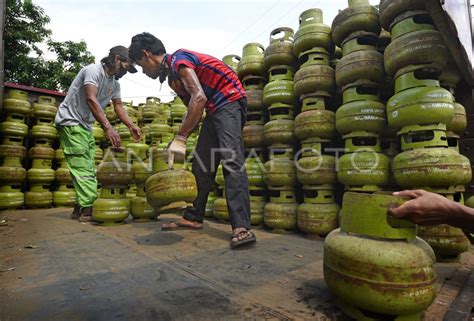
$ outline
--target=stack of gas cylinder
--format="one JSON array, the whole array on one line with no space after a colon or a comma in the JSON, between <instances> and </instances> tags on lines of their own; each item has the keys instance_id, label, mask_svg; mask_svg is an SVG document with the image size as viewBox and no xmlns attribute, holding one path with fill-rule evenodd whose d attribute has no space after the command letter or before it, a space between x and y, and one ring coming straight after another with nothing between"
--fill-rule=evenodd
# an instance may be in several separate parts
<instances>
[{"instance_id":1,"label":"stack of gas cylinder","mask_svg":"<svg viewBox=\"0 0 474 321\"><path fill-rule=\"evenodd\" d=\"M121 143L123 147L127 148L129 157L127 160L127 162L131 163L142 160L144 151L140 151L140 145L135 145L133 150L128 148L129 144L136 143L132 137L129 129L124 123L120 122L115 126L117 132L121 138ZM138 111L136 107L134 107L132 102L125 102L123 105L124 110L126 111L132 123L138 126ZM133 181L128 187L127 192L127 198L131 199L135 197L137 192L137 186Z\"/></svg>"},{"instance_id":2,"label":"stack of gas cylinder","mask_svg":"<svg viewBox=\"0 0 474 321\"><path fill-rule=\"evenodd\" d=\"M335 91L335 80L334 71L329 64L338 62L338 57L331 39L330 28L323 24L321 9L308 9L300 15L300 25L296 35L291 28L283 27L273 30L270 34L270 45L264 50L260 44L251 43L244 46L242 58L238 63L237 72L248 95L248 109L247 122L243 132L244 143L247 148L246 170L249 178L252 215L258 216L261 208L264 204L264 224L271 229L278 232L299 229L305 233L324 236L337 226L337 215L339 207L334 200L334 186L336 182L335 157L324 154L324 148L336 134L334 112L329 110L330 101ZM303 201L299 196L300 184L303 185L304 203L298 205L297 201ZM267 187L270 202L265 205L265 191L263 182ZM264 153L263 146L267 146L268 153ZM263 171L264 181L259 180ZM265 167L260 166L266 160Z\"/></svg>"},{"instance_id":3,"label":"stack of gas cylinder","mask_svg":"<svg viewBox=\"0 0 474 321\"><path fill-rule=\"evenodd\" d=\"M55 180L57 184L57 190L53 192L53 201L55 206L73 207L76 203L76 195L73 184L71 175L68 168L63 149L60 148L55 151L55 157L57 168L54 173L55 173Z\"/></svg>"},{"instance_id":4,"label":"stack of gas cylinder","mask_svg":"<svg viewBox=\"0 0 474 321\"><path fill-rule=\"evenodd\" d=\"M379 95L380 86L385 80L384 61L383 56L376 48L380 28L379 17L376 9L368 5L368 1L353 1L351 6L333 20L332 34L334 42L342 48L343 55L336 67L336 82L339 89L342 93L343 103L337 110L336 119L336 126L338 131L344 139L345 154L339 158L338 170L338 180L345 185L347 190L372 192L381 189L389 184L390 172L390 159L382 153L381 142L381 134L386 125L385 105L380 102ZM355 14L354 18L347 16L347 14Z\"/></svg>"},{"instance_id":5,"label":"stack of gas cylinder","mask_svg":"<svg viewBox=\"0 0 474 321\"><path fill-rule=\"evenodd\" d=\"M124 150L119 150L107 149L109 155L105 155L103 162L110 163L106 166L101 163L98 167L98 178L106 175L107 167L117 161L117 171L120 172L125 168L130 171L126 175L129 179L129 183L127 187L126 196L129 202L129 211L134 220L139 221L148 221L156 218L157 216L146 200L146 194L144 188L145 181L152 173L152 169L151 162L148 158L149 154L149 145L145 143L148 140L151 144L161 143L161 131L153 126L161 123L159 99L152 97L148 97L142 108L134 107L132 103L124 103L123 107L134 124L142 127L142 136L140 141L134 141L129 130L118 118L111 105L106 110L106 115L110 122L116 124L115 128L121 139ZM100 192L100 198L111 199L115 197L115 202L121 205L122 212L116 214L121 217L110 224L110 219L106 221L104 225L115 225L112 223L122 222L128 217L128 213L125 217L125 200L122 199L122 189L125 187L120 184L111 184L109 183L105 190ZM167 122L169 117L165 117L166 129L167 135L172 131ZM100 216L107 215L100 212ZM108 202L106 199L101 202ZM131 180L128 176L132 176ZM116 179L111 177L112 180Z\"/></svg>"},{"instance_id":6,"label":"stack of gas cylinder","mask_svg":"<svg viewBox=\"0 0 474 321\"><path fill-rule=\"evenodd\" d=\"M127 161L130 162L133 174L133 181L135 185L135 192L133 196L130 195L131 193L127 193L127 197L131 196L130 199L130 213L135 221L147 221L156 219L157 215L149 205L146 200L146 195L144 186L147 178L152 175L152 163L149 157L149 145L145 143L146 136L142 134L140 141L135 141L132 139L125 145L127 149ZM137 119L131 118L133 122L138 125L142 124L142 116L140 116L140 111L137 107L136 113ZM129 109L126 111L130 114Z\"/></svg>"},{"instance_id":7,"label":"stack of gas cylinder","mask_svg":"<svg viewBox=\"0 0 474 321\"><path fill-rule=\"evenodd\" d=\"M440 194L454 200L456 194L462 194L464 185L470 181L472 176L469 159L459 153L459 134L465 130L466 117L464 107L454 103L452 92L440 86L439 74L447 65L449 55L440 33L436 28L430 16L424 9L424 2L414 0L411 6L395 7L391 6L388 1L381 1L381 20L385 28L390 28L392 41L385 50L385 66L387 73L395 78L395 95L391 97L387 103L388 126L396 131L401 143L402 152L393 159L393 171L396 182L401 187L406 189L423 188ZM419 229L419 235L431 245L439 259L456 259L460 253L470 249L470 243L461 230L445 225ZM450 83L449 74L444 83L452 90L456 81ZM449 67L445 73L449 73Z\"/></svg>"},{"instance_id":8,"label":"stack of gas cylinder","mask_svg":"<svg viewBox=\"0 0 474 321\"><path fill-rule=\"evenodd\" d=\"M179 97L175 97L171 104L170 111L171 122L170 124L172 127L172 133L177 134L182 123L184 114L186 113L187 109L183 102Z\"/></svg>"},{"instance_id":9,"label":"stack of gas cylinder","mask_svg":"<svg viewBox=\"0 0 474 321\"><path fill-rule=\"evenodd\" d=\"M264 68L268 75L268 82L263 89L263 104L268 113L269 120L264 126L263 138L268 150L269 157L265 165L264 177L270 197L270 202L264 206L264 222L266 226L275 231L293 230L297 227L296 220L296 192L297 182L293 148L296 142L294 132L294 119L298 107L294 90L293 78L298 66L298 62L293 49L294 33L291 28L277 28L270 33L270 45L265 49L263 62Z\"/></svg>"},{"instance_id":10,"label":"stack of gas cylinder","mask_svg":"<svg viewBox=\"0 0 474 321\"><path fill-rule=\"evenodd\" d=\"M137 143L131 143L127 145L128 152L133 154L132 155L131 159L133 175L133 180L137 187L136 195L130 200L131 202L130 213L135 221L147 221L156 219L159 213L155 212L151 206L148 203L146 199L145 184L146 180L152 175L152 162L149 158L149 149L147 144L140 142Z\"/></svg>"},{"instance_id":11,"label":"stack of gas cylinder","mask_svg":"<svg viewBox=\"0 0 474 321\"><path fill-rule=\"evenodd\" d=\"M133 174L131 169L131 165L127 162L127 150L124 148L109 148L105 151L103 161L97 166L97 178L101 186L100 197L94 202L92 215L94 220L105 226L112 226L123 223L129 217L130 201L126 196L127 186L133 182Z\"/></svg>"},{"instance_id":12,"label":"stack of gas cylinder","mask_svg":"<svg viewBox=\"0 0 474 321\"><path fill-rule=\"evenodd\" d=\"M133 141L133 138L131 138L131 134L127 126L118 119L118 116L117 116L114 111L112 118L111 123L115 125L115 129L116 131L119 135L123 146L127 146L127 144ZM128 116L132 122L136 125L138 125L138 121L137 112L133 106L132 103L124 103L123 105L123 109L127 112Z\"/></svg>"},{"instance_id":13,"label":"stack of gas cylinder","mask_svg":"<svg viewBox=\"0 0 474 321\"><path fill-rule=\"evenodd\" d=\"M141 106L141 115L142 121L141 126L142 132L143 138L144 136L145 143L149 145L152 144L152 138L150 130L151 129L151 125L155 118L158 114L160 99L156 97L146 97L146 103Z\"/></svg>"},{"instance_id":14,"label":"stack of gas cylinder","mask_svg":"<svg viewBox=\"0 0 474 321\"><path fill-rule=\"evenodd\" d=\"M3 141L0 157L2 164L0 168L2 179L1 187L2 201L0 208L4 209L21 207L38 208L53 206L71 206L75 204L76 195L72 183L72 178L66 164L63 150L58 148L55 152L53 147L57 146L57 131L54 125L54 120L57 110L55 98L50 96L39 96L36 102L31 106L27 92L16 90L10 90L4 102L3 110L5 118L1 125ZM26 154L25 144L30 147L27 154L28 162L24 169L22 161ZM26 185L27 191L23 194L23 184L26 178L28 184ZM53 192L53 181L57 190ZM32 124L31 130L28 129L28 123ZM27 172L25 168L29 168Z\"/></svg>"},{"instance_id":15,"label":"stack of gas cylinder","mask_svg":"<svg viewBox=\"0 0 474 321\"><path fill-rule=\"evenodd\" d=\"M170 117L170 112L169 105L161 104L157 98L149 97L144 107L143 108L145 125L144 126L144 134L146 142L151 146L164 147L172 140L174 136L172 126L171 128L172 121ZM148 115L153 113L152 120L149 124L148 122Z\"/></svg>"},{"instance_id":16,"label":"stack of gas cylinder","mask_svg":"<svg viewBox=\"0 0 474 321\"><path fill-rule=\"evenodd\" d=\"M299 183L303 185L304 202L297 207L297 221L299 229L306 234L313 234L324 236L337 227L337 217L339 208L334 199L334 185L337 181L335 167L336 161L334 155L328 155L326 150L330 142L334 139L336 134L335 123L335 113L330 108L329 101L335 93L335 75L334 70L330 65L330 55L334 50L334 46L330 32L331 28L323 23L323 12L319 9L310 9L303 12L300 16L300 26L295 36L294 47L294 53L299 59L300 67L294 78L294 84L295 94L301 103L301 111L295 119L295 135L300 140L301 146L297 169L297 178Z\"/></svg>"},{"instance_id":17,"label":"stack of gas cylinder","mask_svg":"<svg viewBox=\"0 0 474 321\"><path fill-rule=\"evenodd\" d=\"M24 194L21 190L26 177L26 171L23 167L23 160L26 155L26 149L23 145L28 133L28 128L26 120L31 111L31 105L28 99L27 93L19 90L10 90L6 98L3 103L3 113L4 117L0 127L2 138L2 143L0 146L0 209L10 209L19 208L24 205Z\"/></svg>"},{"instance_id":18,"label":"stack of gas cylinder","mask_svg":"<svg viewBox=\"0 0 474 321\"><path fill-rule=\"evenodd\" d=\"M50 191L51 185L55 178L55 173L52 167L52 163L55 156L55 151L52 146L57 137L57 131L54 125L54 120L57 110L55 98L47 96L40 96L37 103L33 103L32 117L34 124L30 131L30 136L33 142L33 146L28 151L28 158L31 162L31 167L27 173L27 178L29 189L25 194L25 205L31 208L50 207L53 202L53 193ZM58 204L65 201L58 199ZM60 193L56 195L61 198ZM63 188L67 188L67 185L63 186Z\"/></svg>"}]
</instances>

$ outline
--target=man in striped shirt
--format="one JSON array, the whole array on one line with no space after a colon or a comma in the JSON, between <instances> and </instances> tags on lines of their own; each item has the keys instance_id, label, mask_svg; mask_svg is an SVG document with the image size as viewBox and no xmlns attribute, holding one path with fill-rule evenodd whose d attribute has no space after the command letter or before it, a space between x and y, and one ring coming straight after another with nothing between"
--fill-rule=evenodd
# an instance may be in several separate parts
<instances>
[{"instance_id":1,"label":"man in striped shirt","mask_svg":"<svg viewBox=\"0 0 474 321\"><path fill-rule=\"evenodd\" d=\"M210 191L213 187L218 164L222 160L225 182L226 199L233 231L231 241L232 248L257 241L250 227L250 208L248 182L244 164L245 158L242 131L246 118L246 94L235 72L221 61L211 56L184 49L180 49L171 54L167 54L164 46L160 40L151 34L146 32L134 36L129 49L130 57L141 67L146 75L153 79L159 78L161 83L167 78L170 86L189 108L179 131L168 148L169 152L184 157L187 138L198 124L205 109L206 117L202 125L195 153L196 158L192 165L192 171L196 178L198 195L191 208L184 213L183 218L175 222L163 225L163 230L192 229L202 229L206 203Z\"/></svg>"}]
</instances>

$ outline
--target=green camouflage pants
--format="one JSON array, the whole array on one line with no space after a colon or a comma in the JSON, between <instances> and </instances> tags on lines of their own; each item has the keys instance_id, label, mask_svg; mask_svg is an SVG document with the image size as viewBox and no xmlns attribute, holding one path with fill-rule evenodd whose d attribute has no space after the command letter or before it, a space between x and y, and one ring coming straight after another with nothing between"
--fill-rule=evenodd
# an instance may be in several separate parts
<instances>
[{"instance_id":1,"label":"green camouflage pants","mask_svg":"<svg viewBox=\"0 0 474 321\"><path fill-rule=\"evenodd\" d=\"M97 197L97 182L95 170L95 143L92 132L79 125L74 126L62 126L58 128L58 134L61 145L65 155L69 170L73 179L73 183L77 197L78 204L82 207L88 207L92 206Z\"/></svg>"}]
</instances>

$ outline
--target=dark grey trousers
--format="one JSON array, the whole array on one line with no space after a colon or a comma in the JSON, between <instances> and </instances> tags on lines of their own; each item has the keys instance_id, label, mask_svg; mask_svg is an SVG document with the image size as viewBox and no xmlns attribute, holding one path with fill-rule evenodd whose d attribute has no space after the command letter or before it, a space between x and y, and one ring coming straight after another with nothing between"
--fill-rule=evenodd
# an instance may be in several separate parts
<instances>
[{"instance_id":1,"label":"dark grey trousers","mask_svg":"<svg viewBox=\"0 0 474 321\"><path fill-rule=\"evenodd\" d=\"M196 178L198 195L193 204L193 208L188 209L183 216L187 220L199 222L203 222L208 195L214 184L217 168L221 159L224 173L227 205L229 211L230 221L233 229L243 227L250 229L250 208L248 180L244 165L245 159L242 131L246 118L246 99L242 99L225 106L211 115L207 115L202 125L194 155L192 166L192 171Z\"/></svg>"}]
</instances>

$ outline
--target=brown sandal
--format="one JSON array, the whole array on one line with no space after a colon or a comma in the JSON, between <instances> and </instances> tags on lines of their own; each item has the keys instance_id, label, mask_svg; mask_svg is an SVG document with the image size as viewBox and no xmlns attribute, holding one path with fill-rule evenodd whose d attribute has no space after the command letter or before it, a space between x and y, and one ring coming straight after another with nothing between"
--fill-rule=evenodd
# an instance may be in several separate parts
<instances>
[{"instance_id":1,"label":"brown sandal","mask_svg":"<svg viewBox=\"0 0 474 321\"><path fill-rule=\"evenodd\" d=\"M248 230L244 230L237 233L233 235L230 244L232 249L243 246L248 244L252 244L256 242L256 237L254 233L252 231ZM239 236L244 235L242 234L247 234L248 236L243 239L239 240ZM233 240L236 239L238 240Z\"/></svg>"}]
</instances>

